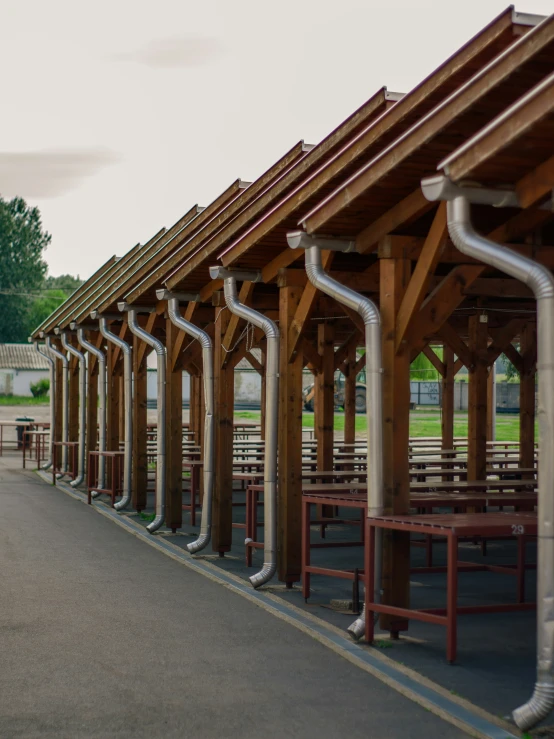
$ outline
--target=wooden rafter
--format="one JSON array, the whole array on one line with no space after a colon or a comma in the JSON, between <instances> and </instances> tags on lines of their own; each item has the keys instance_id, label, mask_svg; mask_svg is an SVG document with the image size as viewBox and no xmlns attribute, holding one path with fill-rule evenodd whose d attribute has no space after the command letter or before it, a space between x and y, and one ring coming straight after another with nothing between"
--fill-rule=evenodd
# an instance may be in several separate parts
<instances>
[{"instance_id":1,"label":"wooden rafter","mask_svg":"<svg viewBox=\"0 0 554 739\"><path fill-rule=\"evenodd\" d=\"M445 321L437 332L438 336L452 349L464 366L468 367L471 366L472 362L471 352L465 343L460 337L457 331L446 321Z\"/></svg>"},{"instance_id":2,"label":"wooden rafter","mask_svg":"<svg viewBox=\"0 0 554 739\"><path fill-rule=\"evenodd\" d=\"M305 324L311 313L318 294L318 290L312 283L308 283L304 288L300 302L296 310L295 315L289 330L289 351L288 362L292 359L297 350ZM328 269L332 262L334 254L331 250L322 252L322 263L323 269Z\"/></svg>"},{"instance_id":3,"label":"wooden rafter","mask_svg":"<svg viewBox=\"0 0 554 739\"><path fill-rule=\"evenodd\" d=\"M230 352L237 340L239 335L239 328L242 319L237 314L232 314L225 334L223 344L227 351L224 351L222 359L224 367L231 357ZM241 287L238 298L240 303L244 304L248 304L252 296L254 289L254 283L249 281L244 281Z\"/></svg>"},{"instance_id":4,"label":"wooden rafter","mask_svg":"<svg viewBox=\"0 0 554 739\"><path fill-rule=\"evenodd\" d=\"M429 280L434 273L440 257L441 250L447 237L446 202L439 204L437 211L422 250L398 311L396 331L396 351L400 348L414 320L425 297Z\"/></svg>"},{"instance_id":5,"label":"wooden rafter","mask_svg":"<svg viewBox=\"0 0 554 739\"><path fill-rule=\"evenodd\" d=\"M525 323L524 319L514 319L497 331L488 330L493 339L492 343L488 346L487 357L487 361L488 365L492 365L504 350L505 346L511 343L514 338L520 333Z\"/></svg>"},{"instance_id":6,"label":"wooden rafter","mask_svg":"<svg viewBox=\"0 0 554 739\"><path fill-rule=\"evenodd\" d=\"M445 376L446 369L444 364L433 350L428 344L427 346L423 348L422 352L431 362L439 374L443 377Z\"/></svg>"},{"instance_id":7,"label":"wooden rafter","mask_svg":"<svg viewBox=\"0 0 554 739\"><path fill-rule=\"evenodd\" d=\"M521 356L513 344L509 343L504 348L503 352L510 361L517 368L518 372L522 373L524 369L523 361Z\"/></svg>"},{"instance_id":8,"label":"wooden rafter","mask_svg":"<svg viewBox=\"0 0 554 739\"><path fill-rule=\"evenodd\" d=\"M350 355L351 350L355 350L361 342L360 333L356 330L349 338L345 340L341 346L335 351L335 369L338 369L340 366Z\"/></svg>"},{"instance_id":9,"label":"wooden rafter","mask_svg":"<svg viewBox=\"0 0 554 739\"><path fill-rule=\"evenodd\" d=\"M380 240L403 224L418 217L432 208L434 204L428 201L423 194L420 187L418 188L358 234L356 241L356 250L361 253L366 253L375 250Z\"/></svg>"},{"instance_id":10,"label":"wooden rafter","mask_svg":"<svg viewBox=\"0 0 554 739\"><path fill-rule=\"evenodd\" d=\"M315 372L321 372L322 359L314 345L308 339L303 339L300 346L303 356L309 365L311 370Z\"/></svg>"}]
</instances>

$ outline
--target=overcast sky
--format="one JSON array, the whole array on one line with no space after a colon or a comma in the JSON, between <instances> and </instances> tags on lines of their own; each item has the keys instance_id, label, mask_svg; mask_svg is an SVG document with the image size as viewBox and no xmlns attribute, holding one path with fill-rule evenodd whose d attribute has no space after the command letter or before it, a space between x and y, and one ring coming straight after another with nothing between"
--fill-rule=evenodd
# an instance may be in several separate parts
<instances>
[{"instance_id":1,"label":"overcast sky","mask_svg":"<svg viewBox=\"0 0 554 739\"><path fill-rule=\"evenodd\" d=\"M20 195L41 209L44 224L53 237L46 255L51 275L69 273L87 277L111 255L121 255L138 242L144 243L163 226L169 227L194 204L206 205L238 177L252 182L300 139L316 144L384 84L392 91L407 92L507 6L506 0L403 0L195 0L97 0L92 4L71 0L0 0L0 65L2 69L2 114L0 120L0 194L4 197ZM554 11L554 0L519 0L516 10L547 14Z\"/></svg>"}]
</instances>

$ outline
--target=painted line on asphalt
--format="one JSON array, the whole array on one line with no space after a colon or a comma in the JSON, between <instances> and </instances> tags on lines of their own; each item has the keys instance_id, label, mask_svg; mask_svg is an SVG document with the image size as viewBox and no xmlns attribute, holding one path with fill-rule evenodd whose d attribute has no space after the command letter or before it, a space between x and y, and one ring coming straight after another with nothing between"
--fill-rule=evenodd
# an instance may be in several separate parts
<instances>
[{"instance_id":1,"label":"painted line on asphalt","mask_svg":"<svg viewBox=\"0 0 554 739\"><path fill-rule=\"evenodd\" d=\"M240 578L196 557L162 538L163 534L152 535L126 515L117 512L102 502L95 500L93 508L99 513L154 548L194 571L246 598L260 607L305 633L361 669L369 673L401 694L466 732L484 739L517 739L512 727L464 699L450 694L440 686L410 669L399 665L370 647L353 642L338 629L303 611L293 605L284 603L281 598L263 590L255 590ZM80 502L87 503L87 496L59 480L56 487ZM51 485L51 476L38 472L39 476Z\"/></svg>"}]
</instances>

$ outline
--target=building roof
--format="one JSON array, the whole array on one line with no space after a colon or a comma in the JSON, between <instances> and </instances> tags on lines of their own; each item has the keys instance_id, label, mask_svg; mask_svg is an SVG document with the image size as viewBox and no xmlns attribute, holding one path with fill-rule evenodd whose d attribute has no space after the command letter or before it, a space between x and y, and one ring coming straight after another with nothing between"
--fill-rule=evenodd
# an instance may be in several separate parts
<instances>
[{"instance_id":1,"label":"building roof","mask_svg":"<svg viewBox=\"0 0 554 739\"><path fill-rule=\"evenodd\" d=\"M45 357L38 353L33 345L27 344L0 344L0 370L6 369L27 370L44 370L50 367Z\"/></svg>"}]
</instances>

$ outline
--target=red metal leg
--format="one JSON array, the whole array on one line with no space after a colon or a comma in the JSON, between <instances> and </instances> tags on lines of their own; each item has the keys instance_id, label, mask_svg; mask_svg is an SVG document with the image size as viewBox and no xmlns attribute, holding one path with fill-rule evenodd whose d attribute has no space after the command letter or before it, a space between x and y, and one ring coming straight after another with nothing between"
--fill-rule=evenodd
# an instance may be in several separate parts
<instances>
[{"instance_id":1,"label":"red metal leg","mask_svg":"<svg viewBox=\"0 0 554 739\"><path fill-rule=\"evenodd\" d=\"M458 568L457 564L458 554L458 539L452 531L447 532L447 546L448 550L447 569L447 660L451 664L456 660L457 640L457 600L458 578Z\"/></svg>"},{"instance_id":2,"label":"red metal leg","mask_svg":"<svg viewBox=\"0 0 554 739\"><path fill-rule=\"evenodd\" d=\"M526 537L522 535L517 537L517 599L517 603L523 603L525 599L525 555Z\"/></svg>"}]
</instances>

